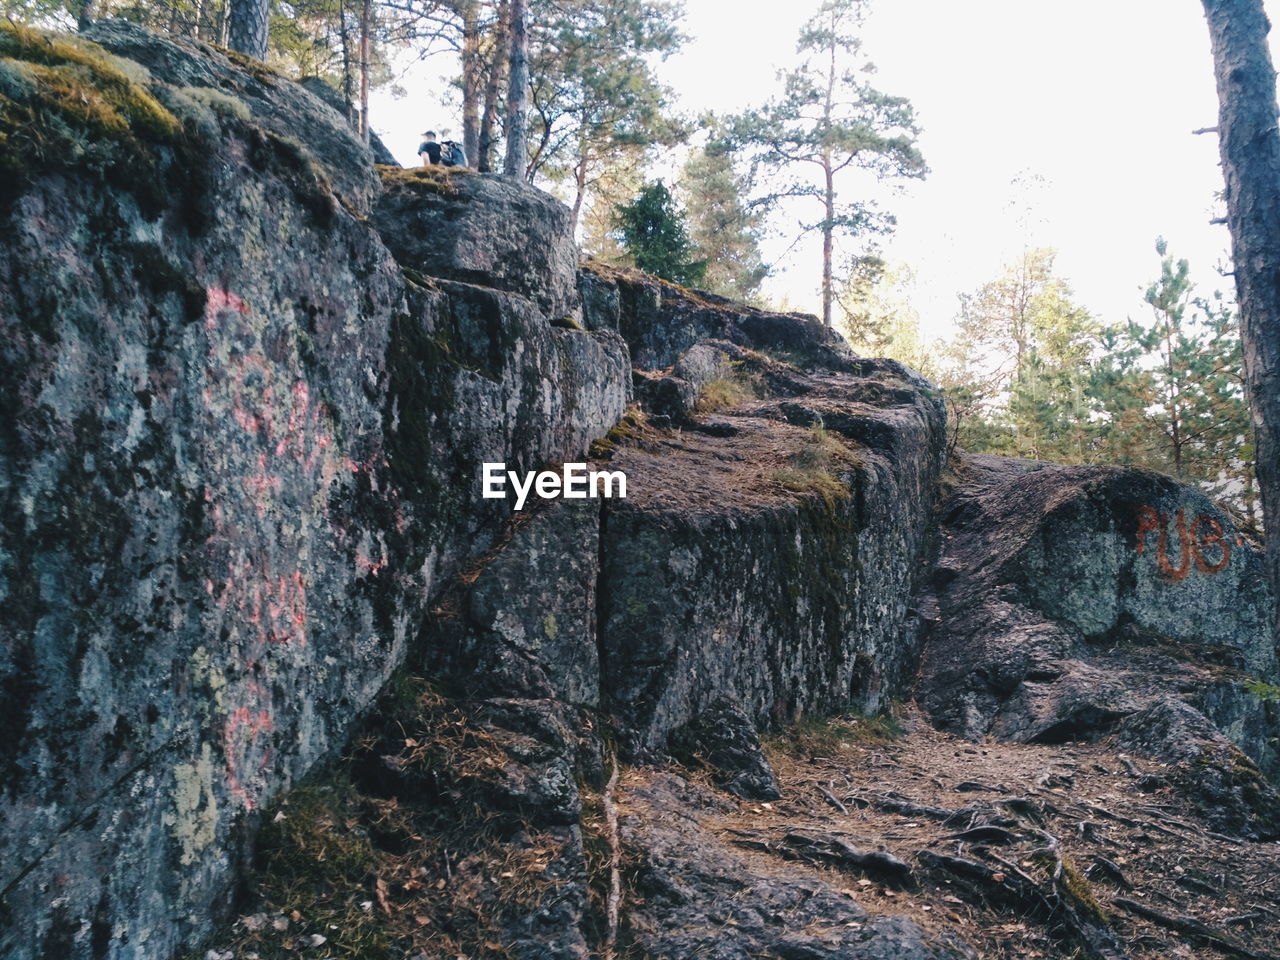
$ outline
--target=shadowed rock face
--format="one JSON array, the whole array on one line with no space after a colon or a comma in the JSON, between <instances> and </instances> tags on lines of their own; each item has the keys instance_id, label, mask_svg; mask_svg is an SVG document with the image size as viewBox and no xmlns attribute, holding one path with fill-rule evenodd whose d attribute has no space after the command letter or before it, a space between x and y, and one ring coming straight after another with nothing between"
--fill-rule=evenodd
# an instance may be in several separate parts
<instances>
[{"instance_id":1,"label":"shadowed rock face","mask_svg":"<svg viewBox=\"0 0 1280 960\"><path fill-rule=\"evenodd\" d=\"M165 203L141 204L130 182L87 166L32 176L0 210L0 385L7 415L0 431L0 474L5 504L0 561L0 709L7 731L0 753L0 889L4 890L0 956L159 958L200 938L223 911L261 809L344 742L351 724L402 659L426 600L460 564L491 546L511 506L477 497L480 462L500 459L527 466L578 455L617 421L630 394L629 362L619 336L553 328L536 304L515 292L448 282L430 288L410 282L364 215L381 187L368 153L338 114L286 79L233 62L211 49L107 21L91 34L106 48L141 65L129 71L180 123L187 149L154 151L159 180L174 190ZM553 202L527 189L532 205Z\"/></svg>"},{"instance_id":2,"label":"shadowed rock face","mask_svg":"<svg viewBox=\"0 0 1280 960\"><path fill-rule=\"evenodd\" d=\"M533 301L546 317L558 321L578 311L578 254L572 233L569 210L553 197L506 178L431 167L389 172L372 219L397 261L427 276L458 280L517 293Z\"/></svg>"}]
</instances>

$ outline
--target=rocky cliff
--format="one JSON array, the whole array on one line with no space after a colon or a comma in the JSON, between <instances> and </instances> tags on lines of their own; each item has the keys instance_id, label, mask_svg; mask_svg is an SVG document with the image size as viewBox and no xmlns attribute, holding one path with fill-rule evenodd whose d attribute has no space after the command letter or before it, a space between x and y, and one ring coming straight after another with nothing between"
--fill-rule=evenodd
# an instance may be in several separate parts
<instances>
[{"instance_id":1,"label":"rocky cliff","mask_svg":"<svg viewBox=\"0 0 1280 960\"><path fill-rule=\"evenodd\" d=\"M299 956L963 957L994 950L1010 913L1029 919L1044 955L1137 956L1170 925L1100 896L1070 862L1095 854L1123 877L1115 852L1153 819L1140 798L1099 806L1132 834L1074 824L1050 751L1068 749L1094 791L1146 791L1195 808L1177 856L1196 838L1201 865L1235 855L1246 879L1275 873L1277 730L1275 632L1256 550L1210 502L1155 474L969 458L945 465L945 422L937 391L897 362L859 358L812 318L752 309L625 270L578 262L565 207L539 191L488 175L378 167L338 112L291 81L218 50L106 21L81 39L0 28L0 385L9 415L1 428L0 709L9 734L0 750L0 954L17 959ZM571 461L627 477L626 497L514 501L481 497L483 463L525 472ZM1254 908L1240 893L1236 928L1183 923L1182 934L1257 957ZM957 808L919 784L992 797Z\"/></svg>"}]
</instances>

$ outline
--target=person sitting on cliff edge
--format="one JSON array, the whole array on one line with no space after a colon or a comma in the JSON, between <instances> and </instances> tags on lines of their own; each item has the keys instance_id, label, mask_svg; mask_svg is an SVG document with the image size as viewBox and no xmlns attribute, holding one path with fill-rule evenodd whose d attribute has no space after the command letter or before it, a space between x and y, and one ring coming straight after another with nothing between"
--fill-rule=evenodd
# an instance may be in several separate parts
<instances>
[{"instance_id":1,"label":"person sitting on cliff edge","mask_svg":"<svg viewBox=\"0 0 1280 960\"><path fill-rule=\"evenodd\" d=\"M436 133L432 131L426 131L421 134L424 138L418 149L418 154L423 166L439 164L441 159L441 145L436 139Z\"/></svg>"}]
</instances>

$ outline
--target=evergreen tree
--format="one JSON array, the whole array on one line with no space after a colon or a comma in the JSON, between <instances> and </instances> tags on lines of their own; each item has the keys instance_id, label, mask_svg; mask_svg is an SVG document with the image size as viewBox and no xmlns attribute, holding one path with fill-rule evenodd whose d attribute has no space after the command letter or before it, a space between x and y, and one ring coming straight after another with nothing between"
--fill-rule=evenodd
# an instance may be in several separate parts
<instances>
[{"instance_id":1,"label":"evergreen tree","mask_svg":"<svg viewBox=\"0 0 1280 960\"><path fill-rule=\"evenodd\" d=\"M270 0L229 0L229 44L230 48L251 57L265 61L268 45L268 29L270 9ZM371 0L364 0L366 6Z\"/></svg>"},{"instance_id":2,"label":"evergreen tree","mask_svg":"<svg viewBox=\"0 0 1280 960\"><path fill-rule=\"evenodd\" d=\"M809 198L821 206L822 218L799 225L804 232L816 231L822 236L822 321L831 326L838 279L835 274L836 240L889 230L894 222L867 202L847 200L840 190L854 171L878 179L923 177L927 169L915 143L918 132L910 102L878 92L863 79L873 69L862 57L858 34L867 6L866 0L826 0L802 30L797 47L801 65L783 76L784 92L780 98L732 121L735 142L752 153L754 161L775 172L776 189L761 200L775 202L784 198Z\"/></svg>"},{"instance_id":3,"label":"evergreen tree","mask_svg":"<svg viewBox=\"0 0 1280 960\"><path fill-rule=\"evenodd\" d=\"M1225 496L1251 513L1254 508L1251 434L1242 381L1242 353L1235 312L1218 296L1212 301L1194 297L1188 262L1170 257L1164 240L1157 240L1156 249L1161 259L1161 277L1149 286L1143 299L1152 308L1152 322L1145 325L1131 320L1111 334L1120 356L1129 359L1125 376L1099 394L1113 420L1118 416L1109 409L1116 403L1124 409L1141 406L1145 440L1139 462L1166 471L1185 481L1198 483L1211 493Z\"/></svg>"},{"instance_id":4,"label":"evergreen tree","mask_svg":"<svg viewBox=\"0 0 1280 960\"><path fill-rule=\"evenodd\" d=\"M643 189L647 179L645 175L646 157L642 149L636 148L620 156L603 171L592 186L589 202L585 205L580 221L580 245L585 255L602 262L621 265L630 260L620 244L617 226L617 210L629 204Z\"/></svg>"},{"instance_id":5,"label":"evergreen tree","mask_svg":"<svg viewBox=\"0 0 1280 960\"><path fill-rule=\"evenodd\" d=\"M531 34L532 94L530 172L556 185L567 185L573 222L576 226L591 195L607 191L607 183L652 146L670 146L686 136L685 126L672 118L668 102L670 91L657 81L652 64L676 51L684 39L674 25L679 19L679 7L665 0L532 0L537 19Z\"/></svg>"},{"instance_id":6,"label":"evergreen tree","mask_svg":"<svg viewBox=\"0 0 1280 960\"><path fill-rule=\"evenodd\" d=\"M735 169L733 155L719 135L720 131L713 126L709 142L689 156L682 170L679 188L684 201L690 237L699 255L707 263L705 289L745 303L752 300L770 269L763 262L759 245L763 230L763 215L747 205L746 198L750 188L747 179Z\"/></svg>"},{"instance_id":7,"label":"evergreen tree","mask_svg":"<svg viewBox=\"0 0 1280 960\"><path fill-rule=\"evenodd\" d=\"M935 358L931 356L922 339L919 314L912 302L916 279L913 269L905 264L886 266L876 260L861 265L846 284L838 300L843 314L841 330L855 352L863 356L888 357L900 361L929 379L937 376Z\"/></svg>"},{"instance_id":8,"label":"evergreen tree","mask_svg":"<svg viewBox=\"0 0 1280 960\"><path fill-rule=\"evenodd\" d=\"M1070 287L1053 272L1055 253L1048 249L1027 250L998 277L969 295L962 295L957 338L949 345L942 369L942 384L946 387L962 445L974 450L1072 462L1090 462L1098 457L1096 405L1091 392L1090 363L1101 331L1088 312L1074 303Z\"/></svg>"},{"instance_id":9,"label":"evergreen tree","mask_svg":"<svg viewBox=\"0 0 1280 960\"><path fill-rule=\"evenodd\" d=\"M683 213L679 211L669 191L660 180L645 187L632 203L617 210L619 240L622 247L639 269L682 285L695 286L702 282L706 268L706 262L693 259L694 249L688 235Z\"/></svg>"}]
</instances>

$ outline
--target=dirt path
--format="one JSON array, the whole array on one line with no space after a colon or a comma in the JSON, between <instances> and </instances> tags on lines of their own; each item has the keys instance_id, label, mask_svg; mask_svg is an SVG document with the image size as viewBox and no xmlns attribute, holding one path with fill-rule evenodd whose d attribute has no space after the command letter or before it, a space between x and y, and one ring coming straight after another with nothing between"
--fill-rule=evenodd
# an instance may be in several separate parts
<instances>
[{"instance_id":1,"label":"dirt path","mask_svg":"<svg viewBox=\"0 0 1280 960\"><path fill-rule=\"evenodd\" d=\"M784 797L771 804L742 801L735 812L708 816L703 826L745 857L761 872L817 872L873 914L909 915L927 929L955 931L987 958L1072 957L1081 949L1079 923L1112 932L1119 954L1104 942L1084 953L1144 958L1239 956L1272 957L1280 950L1280 844L1238 840L1212 833L1168 782L1162 765L1097 745L1044 746L970 742L933 730L915 714L906 716L903 736L876 740L858 723L834 724L770 743L769 751Z\"/></svg>"}]
</instances>

